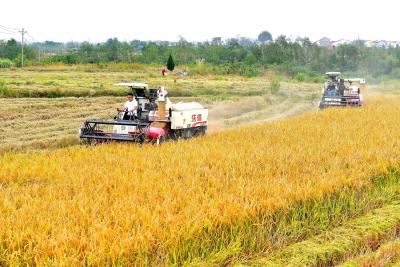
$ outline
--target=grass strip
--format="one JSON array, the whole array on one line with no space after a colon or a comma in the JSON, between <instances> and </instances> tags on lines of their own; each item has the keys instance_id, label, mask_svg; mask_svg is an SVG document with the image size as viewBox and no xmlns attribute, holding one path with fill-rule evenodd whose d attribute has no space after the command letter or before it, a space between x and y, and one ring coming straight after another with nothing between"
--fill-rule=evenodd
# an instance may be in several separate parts
<instances>
[{"instance_id":1,"label":"grass strip","mask_svg":"<svg viewBox=\"0 0 400 267\"><path fill-rule=\"evenodd\" d=\"M326 260L327 265L332 258L334 263L345 256L335 250L330 251L325 249L317 250L306 249L308 242L326 242L328 246L335 239L336 235L324 234L326 229L336 227L345 222L371 211L384 206L391 202L400 200L400 173L394 170L390 174L378 176L372 180L369 185L356 189L347 187L334 194L328 195L323 198L312 200L298 204L288 211L281 210L271 215L255 218L251 221L239 222L229 225L225 225L225 229L221 227L216 231L212 233L206 231L200 234L197 239L186 239L181 251L171 255L169 262L175 264L188 263L196 265L228 265L240 262L247 262L243 259L249 258L258 253L265 255L275 255L250 262L250 264L263 265L267 264L274 265L286 265L291 262L285 262L293 257L293 265L318 265ZM193 258L183 252L190 250L199 256L202 248L212 252L201 257ZM209 247L205 248L206 240L210 240ZM342 247L339 240L337 245L340 252ZM310 239L303 246L301 240ZM400 206L395 205L392 207L398 207L399 217L400 219ZM384 230L386 226L384 219L382 224ZM322 234L315 239L312 237L318 234ZM397 216L392 218L397 222ZM303 252L310 251L310 255ZM197 247L199 251L193 249ZM324 254L328 253L329 257Z\"/></svg>"},{"instance_id":2,"label":"grass strip","mask_svg":"<svg viewBox=\"0 0 400 267\"><path fill-rule=\"evenodd\" d=\"M250 265L275 266L331 266L339 263L347 258L358 254L363 251L370 249L373 250L379 247L382 241L389 239L397 235L400 229L400 201L395 203L386 205L384 207L373 210L367 214L358 218L351 220L344 225L328 231L304 241L286 247L276 252L270 257L268 257L249 262Z\"/></svg>"},{"instance_id":3,"label":"grass strip","mask_svg":"<svg viewBox=\"0 0 400 267\"><path fill-rule=\"evenodd\" d=\"M398 238L381 245L376 251L372 250L368 252L346 261L340 266L342 267L365 266L387 266L396 262L400 260L400 239Z\"/></svg>"}]
</instances>

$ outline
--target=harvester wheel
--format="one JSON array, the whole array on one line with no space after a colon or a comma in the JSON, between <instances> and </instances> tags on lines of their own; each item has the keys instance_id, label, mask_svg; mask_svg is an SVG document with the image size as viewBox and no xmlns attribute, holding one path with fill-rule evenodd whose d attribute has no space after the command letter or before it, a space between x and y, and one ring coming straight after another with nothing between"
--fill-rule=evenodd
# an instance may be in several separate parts
<instances>
[{"instance_id":1,"label":"harvester wheel","mask_svg":"<svg viewBox=\"0 0 400 267\"><path fill-rule=\"evenodd\" d=\"M202 126L194 128L191 129L193 137L194 136L201 136L205 135L206 131L206 127Z\"/></svg>"}]
</instances>

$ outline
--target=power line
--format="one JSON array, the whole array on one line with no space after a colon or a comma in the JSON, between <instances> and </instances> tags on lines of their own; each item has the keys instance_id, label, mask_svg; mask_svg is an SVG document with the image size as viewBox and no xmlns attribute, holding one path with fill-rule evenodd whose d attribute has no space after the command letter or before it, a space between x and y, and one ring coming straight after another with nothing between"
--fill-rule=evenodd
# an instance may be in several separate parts
<instances>
[{"instance_id":1,"label":"power line","mask_svg":"<svg viewBox=\"0 0 400 267\"><path fill-rule=\"evenodd\" d=\"M0 24L0 29L4 31L10 32L11 33L15 32L15 31L7 29L8 28L2 27Z\"/></svg>"},{"instance_id":2,"label":"power line","mask_svg":"<svg viewBox=\"0 0 400 267\"><path fill-rule=\"evenodd\" d=\"M24 40L25 42L24 35L26 34L35 42L37 43L35 39L23 28L20 30L16 28L8 27L1 25L0 24L0 29L1 29L0 33L7 34L13 34L20 33L21 35L21 67L25 66L24 65ZM41 50L40 43L38 43L39 49L39 54L38 52L39 58L39 62L40 60L40 54Z\"/></svg>"},{"instance_id":3,"label":"power line","mask_svg":"<svg viewBox=\"0 0 400 267\"><path fill-rule=\"evenodd\" d=\"M14 30L14 31L19 29L11 27L9 27L2 25L0 25L0 27L5 28L10 30Z\"/></svg>"},{"instance_id":4,"label":"power line","mask_svg":"<svg viewBox=\"0 0 400 267\"><path fill-rule=\"evenodd\" d=\"M35 38L31 37L33 36L27 32L25 33L31 38L33 42L36 42Z\"/></svg>"},{"instance_id":5,"label":"power line","mask_svg":"<svg viewBox=\"0 0 400 267\"><path fill-rule=\"evenodd\" d=\"M0 29L3 29L1 30L6 31L12 33L17 33L19 30L15 28L8 27L0 25Z\"/></svg>"},{"instance_id":6,"label":"power line","mask_svg":"<svg viewBox=\"0 0 400 267\"><path fill-rule=\"evenodd\" d=\"M0 34L8 34L12 35L16 33L10 32L4 32L0 31Z\"/></svg>"}]
</instances>

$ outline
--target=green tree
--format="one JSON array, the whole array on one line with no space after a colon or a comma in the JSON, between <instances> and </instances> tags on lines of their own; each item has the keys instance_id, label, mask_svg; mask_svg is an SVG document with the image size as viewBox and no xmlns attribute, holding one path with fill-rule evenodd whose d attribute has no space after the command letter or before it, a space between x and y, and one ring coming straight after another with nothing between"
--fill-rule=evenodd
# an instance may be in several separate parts
<instances>
[{"instance_id":1,"label":"green tree","mask_svg":"<svg viewBox=\"0 0 400 267\"><path fill-rule=\"evenodd\" d=\"M262 42L260 43L265 43L271 41L272 41L272 37L271 33L267 31L265 31L261 32L258 36L258 41Z\"/></svg>"},{"instance_id":2,"label":"green tree","mask_svg":"<svg viewBox=\"0 0 400 267\"><path fill-rule=\"evenodd\" d=\"M248 52L245 58L245 60L246 64L247 64L251 65L256 63L257 62L257 58L256 57L253 53L249 52Z\"/></svg>"},{"instance_id":3,"label":"green tree","mask_svg":"<svg viewBox=\"0 0 400 267\"><path fill-rule=\"evenodd\" d=\"M151 42L147 44L146 44L142 50L142 52L140 58L141 62L144 63L159 63L164 62L165 58L166 57L162 58L161 56L162 54L161 47L156 44L152 42Z\"/></svg>"},{"instance_id":4,"label":"green tree","mask_svg":"<svg viewBox=\"0 0 400 267\"><path fill-rule=\"evenodd\" d=\"M20 43L19 45L15 39L9 39L11 40L7 41L5 48L5 57L11 60L12 60L16 59L21 52L21 48Z\"/></svg>"},{"instance_id":5,"label":"green tree","mask_svg":"<svg viewBox=\"0 0 400 267\"><path fill-rule=\"evenodd\" d=\"M104 50L105 56L102 56L109 62L118 62L119 56L119 49L120 43L117 38L109 38L105 44Z\"/></svg>"},{"instance_id":6,"label":"green tree","mask_svg":"<svg viewBox=\"0 0 400 267\"><path fill-rule=\"evenodd\" d=\"M175 67L175 64L171 54L170 53L167 63L167 68L169 71L173 71Z\"/></svg>"},{"instance_id":7,"label":"green tree","mask_svg":"<svg viewBox=\"0 0 400 267\"><path fill-rule=\"evenodd\" d=\"M99 57L96 51L97 48L93 45L88 42L85 42L81 44L81 45L78 52L80 56L81 60L80 59L81 63L99 63Z\"/></svg>"}]
</instances>

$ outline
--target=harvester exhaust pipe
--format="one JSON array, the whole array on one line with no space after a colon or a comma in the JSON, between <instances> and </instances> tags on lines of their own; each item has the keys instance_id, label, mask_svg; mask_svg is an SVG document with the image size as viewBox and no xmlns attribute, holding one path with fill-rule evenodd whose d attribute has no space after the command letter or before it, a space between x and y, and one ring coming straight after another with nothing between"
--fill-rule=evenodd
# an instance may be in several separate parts
<instances>
[{"instance_id":1,"label":"harvester exhaust pipe","mask_svg":"<svg viewBox=\"0 0 400 267\"><path fill-rule=\"evenodd\" d=\"M158 104L158 120L165 120L166 114L165 109L166 111L166 105L165 101L159 101Z\"/></svg>"},{"instance_id":2,"label":"harvester exhaust pipe","mask_svg":"<svg viewBox=\"0 0 400 267\"><path fill-rule=\"evenodd\" d=\"M161 87L159 87L157 91L158 99L158 120L165 120L166 114L166 96L168 92L167 91L162 85Z\"/></svg>"},{"instance_id":3,"label":"harvester exhaust pipe","mask_svg":"<svg viewBox=\"0 0 400 267\"><path fill-rule=\"evenodd\" d=\"M157 97L158 102L157 119L157 121L151 123L149 127L146 131L146 133L147 137L151 139L156 140L157 145L162 141L160 140L165 139L165 138L169 131L168 126L166 122L166 104L167 98L166 100L167 90L163 87L162 86L158 88L157 93L158 99Z\"/></svg>"},{"instance_id":4,"label":"harvester exhaust pipe","mask_svg":"<svg viewBox=\"0 0 400 267\"><path fill-rule=\"evenodd\" d=\"M359 89L360 87L360 92L363 93L364 93L365 87L366 82L365 79L360 79L360 85Z\"/></svg>"}]
</instances>

